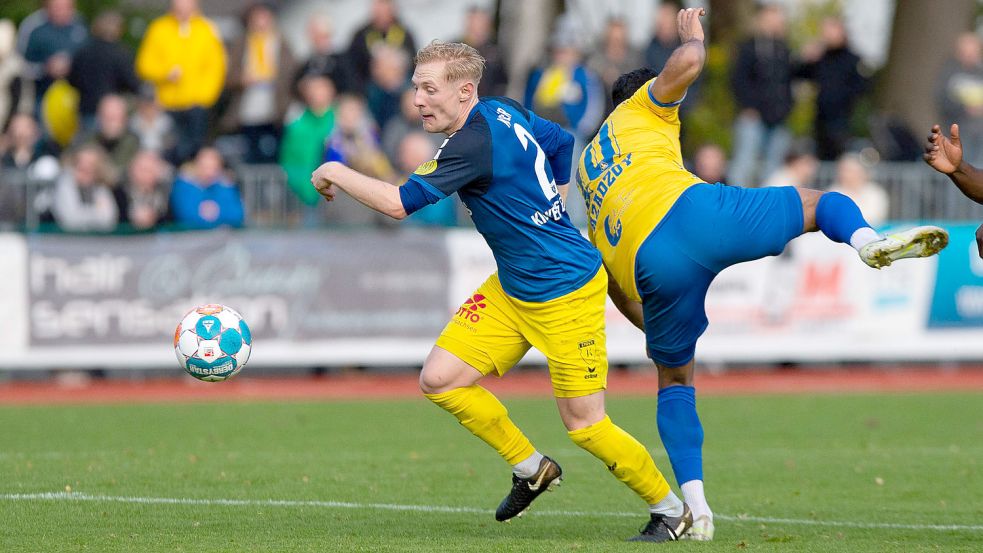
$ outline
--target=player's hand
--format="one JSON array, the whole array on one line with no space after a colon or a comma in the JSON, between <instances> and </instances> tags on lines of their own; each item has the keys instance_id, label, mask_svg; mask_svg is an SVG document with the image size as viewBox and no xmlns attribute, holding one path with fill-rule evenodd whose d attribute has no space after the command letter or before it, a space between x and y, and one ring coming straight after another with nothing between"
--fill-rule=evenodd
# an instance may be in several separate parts
<instances>
[{"instance_id":1,"label":"player's hand","mask_svg":"<svg viewBox=\"0 0 983 553\"><path fill-rule=\"evenodd\" d=\"M978 228L976 232L976 240L978 247L979 256L983 259L983 224Z\"/></svg>"},{"instance_id":2,"label":"player's hand","mask_svg":"<svg viewBox=\"0 0 983 553\"><path fill-rule=\"evenodd\" d=\"M338 162L327 162L318 167L312 174L311 179L312 184L327 201L334 201L337 191L330 177L332 169L332 165Z\"/></svg>"},{"instance_id":3,"label":"player's hand","mask_svg":"<svg viewBox=\"0 0 983 553\"><path fill-rule=\"evenodd\" d=\"M681 44L692 40L704 41L704 31L699 18L705 15L705 10L702 8L686 8L679 11L677 15L678 34Z\"/></svg>"},{"instance_id":4,"label":"player's hand","mask_svg":"<svg viewBox=\"0 0 983 553\"><path fill-rule=\"evenodd\" d=\"M942 173L949 175L956 171L961 164L963 156L958 124L951 124L949 137L944 136L939 125L934 125L928 137L923 158L931 167Z\"/></svg>"}]
</instances>

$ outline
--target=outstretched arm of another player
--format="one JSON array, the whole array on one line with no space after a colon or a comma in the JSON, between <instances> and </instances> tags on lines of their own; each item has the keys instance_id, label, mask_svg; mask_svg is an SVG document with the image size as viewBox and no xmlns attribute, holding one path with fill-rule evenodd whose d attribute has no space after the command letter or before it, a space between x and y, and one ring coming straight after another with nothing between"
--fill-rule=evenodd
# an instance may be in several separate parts
<instances>
[{"instance_id":1,"label":"outstretched arm of another player","mask_svg":"<svg viewBox=\"0 0 983 553\"><path fill-rule=\"evenodd\" d=\"M699 17L705 15L704 8L687 8L679 11L677 15L678 32L681 44L674 51L666 63L662 71L650 86L650 94L658 103L669 104L680 101L684 96L688 88L698 77L702 70L706 56L704 41L704 32Z\"/></svg>"},{"instance_id":2,"label":"outstretched arm of another player","mask_svg":"<svg viewBox=\"0 0 983 553\"><path fill-rule=\"evenodd\" d=\"M949 137L944 136L939 125L934 125L928 138L923 158L930 166L938 171L947 175L966 196L978 203L983 204L983 172L963 160L963 154L958 125L952 123Z\"/></svg>"},{"instance_id":3,"label":"outstretched arm of another player","mask_svg":"<svg viewBox=\"0 0 983 553\"><path fill-rule=\"evenodd\" d=\"M939 125L934 125L928 137L923 158L932 168L948 176L965 195L976 202L983 204L983 172L964 161L958 125L952 123L949 137L944 136ZM983 224L976 230L976 238L979 256L983 259Z\"/></svg>"},{"instance_id":4,"label":"outstretched arm of another player","mask_svg":"<svg viewBox=\"0 0 983 553\"><path fill-rule=\"evenodd\" d=\"M408 215L402 202L398 187L383 181L362 174L338 162L331 161L323 164L314 171L311 178L311 182L322 196L329 201L333 200L337 192L336 187L343 190L359 202L381 213L396 219L403 219Z\"/></svg>"},{"instance_id":5,"label":"outstretched arm of another player","mask_svg":"<svg viewBox=\"0 0 983 553\"><path fill-rule=\"evenodd\" d=\"M631 299L630 300L617 283L612 275L608 271L608 293L618 310L635 326L644 332L644 318L642 304Z\"/></svg>"}]
</instances>

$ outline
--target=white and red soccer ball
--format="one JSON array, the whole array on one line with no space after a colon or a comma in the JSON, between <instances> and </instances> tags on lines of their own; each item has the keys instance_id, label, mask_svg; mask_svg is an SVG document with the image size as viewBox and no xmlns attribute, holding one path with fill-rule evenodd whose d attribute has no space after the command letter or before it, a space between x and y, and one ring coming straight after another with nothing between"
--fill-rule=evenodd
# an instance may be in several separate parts
<instances>
[{"instance_id":1,"label":"white and red soccer ball","mask_svg":"<svg viewBox=\"0 0 983 553\"><path fill-rule=\"evenodd\" d=\"M249 358L252 342L250 330L239 313L228 307L217 304L208 304L196 307L185 315L177 327L174 337L175 352L180 365L190 374L198 379L211 382L224 381L238 374Z\"/></svg>"}]
</instances>

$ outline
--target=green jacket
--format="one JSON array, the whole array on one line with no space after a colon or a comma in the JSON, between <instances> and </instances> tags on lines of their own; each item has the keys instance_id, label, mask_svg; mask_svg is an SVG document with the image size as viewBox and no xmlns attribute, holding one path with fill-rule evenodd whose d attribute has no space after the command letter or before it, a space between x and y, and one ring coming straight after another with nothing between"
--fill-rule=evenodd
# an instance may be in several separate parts
<instances>
[{"instance_id":1,"label":"green jacket","mask_svg":"<svg viewBox=\"0 0 983 553\"><path fill-rule=\"evenodd\" d=\"M300 116L286 127L280 150L280 164L286 173L288 185L306 205L316 205L321 197L310 181L311 173L324 161L325 141L333 129L335 116L334 108L331 108L321 116L317 116L308 109Z\"/></svg>"}]
</instances>

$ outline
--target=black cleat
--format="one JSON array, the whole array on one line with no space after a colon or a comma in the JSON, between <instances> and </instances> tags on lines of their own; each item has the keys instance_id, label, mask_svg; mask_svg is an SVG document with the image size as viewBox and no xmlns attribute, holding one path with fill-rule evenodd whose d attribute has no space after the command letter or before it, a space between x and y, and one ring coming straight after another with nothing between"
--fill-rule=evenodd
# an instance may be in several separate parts
<instances>
[{"instance_id":1,"label":"black cleat","mask_svg":"<svg viewBox=\"0 0 983 553\"><path fill-rule=\"evenodd\" d=\"M645 527L641 530L639 535L631 538L627 541L640 542L662 542L679 540L681 536L689 530L693 522L692 514L688 505L684 504L684 513L679 517L671 517L661 514L651 513L650 520Z\"/></svg>"},{"instance_id":2,"label":"black cleat","mask_svg":"<svg viewBox=\"0 0 983 553\"><path fill-rule=\"evenodd\" d=\"M557 463L548 457L544 457L537 472L533 477L526 479L521 478L513 474L512 481L512 488L508 495L503 499L496 511L495 517L497 521L503 522L522 515L529 507L534 499L544 492L551 490L561 482L562 469Z\"/></svg>"}]
</instances>

